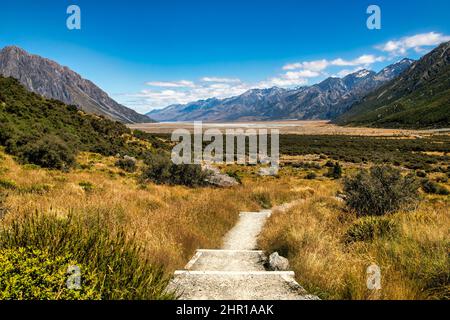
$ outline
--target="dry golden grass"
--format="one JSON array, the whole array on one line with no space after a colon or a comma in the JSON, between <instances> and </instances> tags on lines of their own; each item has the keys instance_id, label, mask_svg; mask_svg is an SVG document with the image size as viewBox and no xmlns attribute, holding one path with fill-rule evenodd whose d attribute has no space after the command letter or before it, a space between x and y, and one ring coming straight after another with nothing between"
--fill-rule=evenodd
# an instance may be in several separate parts
<instances>
[{"instance_id":1,"label":"dry golden grass","mask_svg":"<svg viewBox=\"0 0 450 320\"><path fill-rule=\"evenodd\" d=\"M144 248L143 254L154 264L164 266L167 274L184 266L197 248L216 248L221 245L224 234L236 223L239 211L251 211L300 199L306 199L285 213L274 213L259 240L261 248L270 252L277 251L288 257L300 283L309 291L325 299L408 299L449 298L449 279L450 199L442 196L427 196L418 209L411 213L397 213L389 218L399 226L400 235L388 239L382 238L369 242L343 243L343 235L357 219L352 215L345 213L343 204L333 198L342 187L339 182L329 180L321 177L315 180L303 180L306 170L298 170L287 167L282 169L278 178L268 177L258 177L258 167L222 166L223 171L236 173L242 180L242 185L230 189L208 188L193 189L176 186L139 185L137 178L138 174L126 173L114 166L114 159L86 153L79 155L80 168L67 173L19 165L10 157L0 151L0 188L9 189L6 202L9 212L1 223L7 224L15 219L36 211L67 216L69 212L87 215L101 215L106 227L113 231L123 229ZM366 289L366 268L373 263L380 265L382 272L382 290L375 294ZM347 174L356 171L350 164L343 164Z\"/></svg>"},{"instance_id":2,"label":"dry golden grass","mask_svg":"<svg viewBox=\"0 0 450 320\"><path fill-rule=\"evenodd\" d=\"M450 200L444 197L435 197L424 200L415 212L400 212L389 217L399 228L400 232L397 236L349 244L344 243L343 238L346 231L357 219L354 215L345 212L344 205L333 197L340 186L335 181L323 181L313 187L316 191L314 195L285 213L276 213L272 216L259 240L262 249L272 252L277 251L289 258L292 268L296 271L297 279L307 290L318 295L324 299L416 299L449 298L450 264L449 256L450 242ZM366 284L366 268L373 263L380 266L382 274L382 289L378 292L368 291Z\"/></svg>"},{"instance_id":3,"label":"dry golden grass","mask_svg":"<svg viewBox=\"0 0 450 320\"><path fill-rule=\"evenodd\" d=\"M139 185L136 174L126 173L114 166L114 158L105 158L98 155L84 153L79 156L78 161L83 169L77 169L67 173L19 165L9 156L2 154L3 160L0 160L0 181L12 183L17 187L9 190L6 205L10 209L2 223L8 223L15 219L34 211L55 213L65 217L71 212L96 215L100 214L108 222L105 226L113 231L123 229L137 240L153 263L165 265L167 272L183 267L197 248L215 248L220 246L224 235L235 223L240 211L259 210L265 204L279 204L295 198L297 193L292 189L296 179L279 179L271 178L245 179L242 185L231 189L208 188L193 189L177 186Z\"/></svg>"}]
</instances>

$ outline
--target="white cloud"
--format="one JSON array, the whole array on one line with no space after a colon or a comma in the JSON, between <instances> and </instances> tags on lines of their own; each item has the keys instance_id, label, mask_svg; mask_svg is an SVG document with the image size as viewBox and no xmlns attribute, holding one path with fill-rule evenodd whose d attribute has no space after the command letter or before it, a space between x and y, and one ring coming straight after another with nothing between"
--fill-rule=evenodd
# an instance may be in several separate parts
<instances>
[{"instance_id":1,"label":"white cloud","mask_svg":"<svg viewBox=\"0 0 450 320\"><path fill-rule=\"evenodd\" d=\"M282 70L297 70L301 69L314 72L319 72L324 70L331 66L369 66L377 62L381 62L387 59L381 56L369 55L364 55L352 60L347 60L339 58L332 60L325 60L327 59L313 61L299 62L285 65Z\"/></svg>"},{"instance_id":2,"label":"white cloud","mask_svg":"<svg viewBox=\"0 0 450 320\"><path fill-rule=\"evenodd\" d=\"M336 59L330 62L330 65L335 66L369 66L377 62L383 62L385 59L385 57L370 55L363 55L353 60L345 60L341 58Z\"/></svg>"},{"instance_id":3,"label":"white cloud","mask_svg":"<svg viewBox=\"0 0 450 320\"><path fill-rule=\"evenodd\" d=\"M283 66L283 70L289 70L304 69L312 71L321 71L325 69L329 66L329 62L327 60L323 59L324 60L320 60L305 62L301 62L289 64Z\"/></svg>"},{"instance_id":4,"label":"white cloud","mask_svg":"<svg viewBox=\"0 0 450 320\"><path fill-rule=\"evenodd\" d=\"M301 70L297 71L289 71L276 77L273 77L265 81L261 81L257 86L261 88L274 87L292 87L304 85L308 84L308 78L313 78L318 77L322 74L315 71L307 70Z\"/></svg>"},{"instance_id":5,"label":"white cloud","mask_svg":"<svg viewBox=\"0 0 450 320\"><path fill-rule=\"evenodd\" d=\"M285 87L283 88L289 87L300 86L308 84L308 80L304 78L290 79L287 78L282 76L283 77L274 77L264 81L260 82L257 87L261 88L280 87Z\"/></svg>"},{"instance_id":6,"label":"white cloud","mask_svg":"<svg viewBox=\"0 0 450 320\"><path fill-rule=\"evenodd\" d=\"M205 78L200 79L205 82L209 82L226 83L240 83L241 81L240 79L234 78L229 78L211 77L203 77Z\"/></svg>"},{"instance_id":7,"label":"white cloud","mask_svg":"<svg viewBox=\"0 0 450 320\"><path fill-rule=\"evenodd\" d=\"M194 82L186 80L180 80L182 81L166 82L161 81L153 82L147 82L146 85L156 87L176 88L194 88L195 86Z\"/></svg>"},{"instance_id":8,"label":"white cloud","mask_svg":"<svg viewBox=\"0 0 450 320\"><path fill-rule=\"evenodd\" d=\"M390 53L394 55L403 55L407 53L411 49L419 53L427 52L424 47L436 46L444 42L450 41L450 36L443 35L442 33L430 32L428 33L419 34L412 36L406 37L396 40L389 41L382 45L375 47L382 51Z\"/></svg>"},{"instance_id":9,"label":"white cloud","mask_svg":"<svg viewBox=\"0 0 450 320\"><path fill-rule=\"evenodd\" d=\"M298 71L290 71L285 74L285 77L288 79L292 79L292 80L304 78L312 78L320 76L320 73L318 72L313 71L309 70L302 70Z\"/></svg>"}]
</instances>

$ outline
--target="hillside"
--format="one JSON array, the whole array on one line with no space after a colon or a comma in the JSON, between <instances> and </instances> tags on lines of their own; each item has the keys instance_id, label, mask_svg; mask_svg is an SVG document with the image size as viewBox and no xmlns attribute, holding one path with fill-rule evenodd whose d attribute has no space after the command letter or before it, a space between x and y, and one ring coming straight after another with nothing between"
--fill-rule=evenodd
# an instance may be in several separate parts
<instances>
[{"instance_id":1,"label":"hillside","mask_svg":"<svg viewBox=\"0 0 450 320\"><path fill-rule=\"evenodd\" d=\"M355 105L347 112L337 119L337 124L350 125L358 125L384 127L426 128L450 127L450 41L443 44L425 56L399 77L380 88Z\"/></svg>"},{"instance_id":2,"label":"hillside","mask_svg":"<svg viewBox=\"0 0 450 320\"><path fill-rule=\"evenodd\" d=\"M378 73L367 70L361 70L341 78L329 78L318 84L289 90L280 88L256 89L250 90L239 96L223 99L214 98L194 102L184 105L174 105L147 113L152 118L159 121L192 121L196 120L211 121L259 121L291 119L308 120L314 119L319 120L326 120L335 118L347 110L352 104L361 99L370 92L396 77L410 66L414 62L408 59L404 59L396 63L388 66Z\"/></svg>"},{"instance_id":3,"label":"hillside","mask_svg":"<svg viewBox=\"0 0 450 320\"><path fill-rule=\"evenodd\" d=\"M0 53L0 75L17 79L29 90L48 98L59 100L70 105L75 105L86 112L104 116L111 119L126 123L132 123L153 122L146 116L138 113L118 103L112 99L102 90L89 80L83 79L80 75L66 67L64 67L55 62L36 55L32 55L17 47L5 47Z\"/></svg>"},{"instance_id":4,"label":"hillside","mask_svg":"<svg viewBox=\"0 0 450 320\"><path fill-rule=\"evenodd\" d=\"M148 134L133 132L123 124L109 120L103 117L87 114L79 110L74 106L69 106L56 100L50 100L28 91L15 79L0 77L0 145L6 146L6 151L26 161L25 154L36 146L45 142L53 146L57 145L63 154L77 153L81 151L87 151L99 153L104 155L127 154L131 156L138 156L151 149L151 145L158 146L163 143Z\"/></svg>"}]
</instances>

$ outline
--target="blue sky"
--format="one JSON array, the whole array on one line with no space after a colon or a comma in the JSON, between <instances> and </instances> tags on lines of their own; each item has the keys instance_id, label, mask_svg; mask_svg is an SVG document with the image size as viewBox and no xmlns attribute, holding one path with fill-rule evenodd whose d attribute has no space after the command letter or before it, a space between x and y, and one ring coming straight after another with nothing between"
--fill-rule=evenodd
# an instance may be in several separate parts
<instances>
[{"instance_id":1,"label":"blue sky","mask_svg":"<svg viewBox=\"0 0 450 320\"><path fill-rule=\"evenodd\" d=\"M192 1L186 0L141 1L71 0L9 0L3 1L0 13L0 46L17 45L33 53L47 57L67 66L94 82L120 102L141 112L173 103L181 103L213 96L225 97L239 94L251 88L276 86L291 87L316 83L329 76L337 76L362 68L378 69L405 56L418 58L440 42L450 39L450 1L446 0L372 0L327 0L320 1L284 0L272 1L262 0ZM81 7L82 29L70 31L66 27L66 9L71 3ZM368 30L366 8L373 3L379 5L382 11L382 30Z\"/></svg>"}]
</instances>

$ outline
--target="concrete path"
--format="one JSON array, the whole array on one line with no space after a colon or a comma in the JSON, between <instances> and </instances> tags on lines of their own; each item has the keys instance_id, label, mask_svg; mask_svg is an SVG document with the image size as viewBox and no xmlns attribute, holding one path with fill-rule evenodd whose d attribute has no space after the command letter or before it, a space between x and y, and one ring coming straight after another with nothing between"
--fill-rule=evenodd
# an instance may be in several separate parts
<instances>
[{"instance_id":1,"label":"concrete path","mask_svg":"<svg viewBox=\"0 0 450 320\"><path fill-rule=\"evenodd\" d=\"M259 212L244 212L240 214L240 219L236 225L225 237L222 249L216 250L209 250L205 249L199 250L183 270L176 271L174 277L168 289L176 291L182 300L313 300L318 298L310 295L294 280L295 273L291 271L281 272L267 271L265 267L267 258L264 252L257 249L257 239L267 219L271 214L272 210L264 210ZM291 206L287 205L283 207L277 207L277 210L285 210Z\"/></svg>"},{"instance_id":2,"label":"concrete path","mask_svg":"<svg viewBox=\"0 0 450 320\"><path fill-rule=\"evenodd\" d=\"M256 248L257 244L257 238L261 231L265 223L267 218L271 215L272 210L267 210L259 212L244 212L240 213L240 218L236 226L225 236L224 243L222 249L235 250L252 250Z\"/></svg>"}]
</instances>

